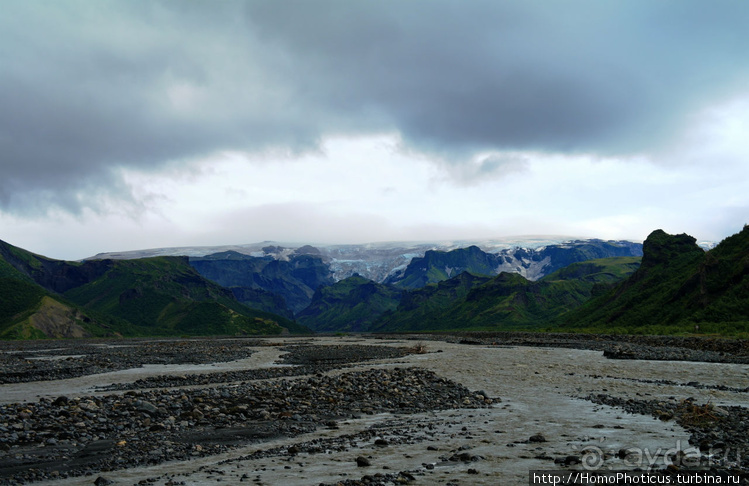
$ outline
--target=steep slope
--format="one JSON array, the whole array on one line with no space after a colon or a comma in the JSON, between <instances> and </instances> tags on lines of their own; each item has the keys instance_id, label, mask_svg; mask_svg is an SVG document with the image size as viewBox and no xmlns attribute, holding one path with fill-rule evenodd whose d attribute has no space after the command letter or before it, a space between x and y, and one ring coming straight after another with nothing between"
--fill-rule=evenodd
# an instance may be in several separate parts
<instances>
[{"instance_id":1,"label":"steep slope","mask_svg":"<svg viewBox=\"0 0 749 486\"><path fill-rule=\"evenodd\" d=\"M433 250L427 251L422 258L413 258L401 276L389 278L386 282L400 288L415 289L434 283L449 279L463 272L468 272L478 275L490 276L496 274L499 258L495 255L484 252L478 246L456 249L448 252Z\"/></svg>"},{"instance_id":2,"label":"steep slope","mask_svg":"<svg viewBox=\"0 0 749 486\"><path fill-rule=\"evenodd\" d=\"M114 321L102 316L93 317L94 314L83 309L37 284L29 275L16 268L27 265L32 269L40 269L43 265L39 257L21 249L0 241L0 339L26 339L88 337L102 334ZM16 266L10 264L9 260L14 262Z\"/></svg>"},{"instance_id":3,"label":"steep slope","mask_svg":"<svg viewBox=\"0 0 749 486\"><path fill-rule=\"evenodd\" d=\"M250 309L236 301L231 292L200 276L183 257L164 257L139 260L68 262L48 259L0 241L0 283L3 291L0 295L0 333L7 338L59 337L83 337L93 335L153 335L186 334L202 335L248 333L279 333L286 329L300 331L301 327L279 316Z\"/></svg>"},{"instance_id":4,"label":"steep slope","mask_svg":"<svg viewBox=\"0 0 749 486\"><path fill-rule=\"evenodd\" d=\"M241 302L251 307L273 311L279 314L289 315L288 311L299 312L310 304L317 288L334 283L329 268L320 257L306 252L313 251L308 248L303 248L301 253L294 253L281 260L268 256L257 257L243 254L233 251L222 252L202 257L190 257L190 264L203 276L225 287L233 289L235 294ZM281 297L281 301L258 291L263 291ZM285 303L286 308L272 307L281 305ZM268 247L269 252L276 247ZM249 289L257 291L252 293Z\"/></svg>"},{"instance_id":5,"label":"steep slope","mask_svg":"<svg viewBox=\"0 0 749 486\"><path fill-rule=\"evenodd\" d=\"M355 274L330 286L320 287L315 294L310 305L297 315L297 320L302 324L316 331L366 331L377 318L385 312L396 308L401 296L401 291L390 286L380 284Z\"/></svg>"},{"instance_id":6,"label":"steep slope","mask_svg":"<svg viewBox=\"0 0 749 486\"><path fill-rule=\"evenodd\" d=\"M423 257L412 259L410 264L402 271L393 274L384 282L406 289L413 289L444 280L465 271L478 275L494 276L502 272L510 272L519 274L531 280L536 280L576 262L612 257L641 256L641 245L625 241L580 240L562 244L550 245L536 249L513 248L500 251L496 253L487 253L476 246L448 251L427 251Z\"/></svg>"},{"instance_id":7,"label":"steep slope","mask_svg":"<svg viewBox=\"0 0 749 486\"><path fill-rule=\"evenodd\" d=\"M567 329L584 329L609 332L645 333L702 332L728 334L749 333L749 227L745 226L741 232L726 239L706 253L701 249L694 238L685 234L669 235L661 230L654 231L645 241L642 265L631 277L609 292L595 299L565 318L561 327Z\"/></svg>"},{"instance_id":8,"label":"steep slope","mask_svg":"<svg viewBox=\"0 0 749 486\"><path fill-rule=\"evenodd\" d=\"M455 278L420 290L407 293L397 311L384 315L372 328L382 332L433 330L525 328L546 326L556 318L588 301L595 291L628 276L638 265L638 257L619 257L574 264L534 283L518 274L504 272L493 278L489 279L462 274ZM418 305L409 304L412 299L417 301Z\"/></svg>"},{"instance_id":9,"label":"steep slope","mask_svg":"<svg viewBox=\"0 0 749 486\"><path fill-rule=\"evenodd\" d=\"M157 256L188 256L196 260L209 255L233 253L257 258L287 261L301 255L309 255L319 259L326 270L324 277L336 281L358 274L379 283L394 283L402 277L412 259L425 257L427 251L439 251L444 252L476 246L496 260L496 264L487 275L495 276L502 271L518 273L531 280L536 280L558 269L578 261L617 256L642 256L642 244L628 241L607 241L596 239L577 239L564 236L518 236L494 239L424 242L387 242L339 245L319 245L315 246L272 242L214 247L157 248L148 250L102 253L91 259L133 259ZM446 272L445 279L467 270L483 275L487 270L468 265L448 265L452 270ZM247 283L230 282L211 276L213 280L229 287L240 286L259 288Z\"/></svg>"},{"instance_id":10,"label":"steep slope","mask_svg":"<svg viewBox=\"0 0 749 486\"><path fill-rule=\"evenodd\" d=\"M229 334L280 333L283 327L293 326L293 324L275 315L252 310L236 301L230 291L200 276L189 264L186 257L158 257L152 258L114 262L109 271L91 282L67 291L64 295L71 300L88 308L125 320L149 334L191 334L196 335Z\"/></svg>"},{"instance_id":11,"label":"steep slope","mask_svg":"<svg viewBox=\"0 0 749 486\"><path fill-rule=\"evenodd\" d=\"M498 271L510 271L519 273L530 280L537 280L574 263L592 260L616 257L642 257L642 244L626 241L607 241L596 239L576 240L560 244L549 245L534 249L517 248L512 251L507 251L500 253L504 257L504 261L499 268Z\"/></svg>"},{"instance_id":12,"label":"steep slope","mask_svg":"<svg viewBox=\"0 0 749 486\"><path fill-rule=\"evenodd\" d=\"M235 299L250 308L278 315L290 320L294 319L294 313L288 307L284 298L280 295L260 289L244 287L228 287Z\"/></svg>"},{"instance_id":13,"label":"steep slope","mask_svg":"<svg viewBox=\"0 0 749 486\"><path fill-rule=\"evenodd\" d=\"M400 331L400 330L421 331L445 328L446 323L444 317L446 311L466 298L470 290L491 281L491 277L473 275L468 272L463 272L457 276L437 283L429 284L422 288L405 292L396 310L386 314L376 321L371 330L375 332Z\"/></svg>"},{"instance_id":14,"label":"steep slope","mask_svg":"<svg viewBox=\"0 0 749 486\"><path fill-rule=\"evenodd\" d=\"M0 339L35 339L49 337L86 337L90 335L79 323L85 317L75 309L51 297L41 287L23 280L4 277L0 277Z\"/></svg>"},{"instance_id":15,"label":"steep slope","mask_svg":"<svg viewBox=\"0 0 749 486\"><path fill-rule=\"evenodd\" d=\"M111 260L85 262L85 263L61 261L47 258L27 251L4 242L0 241L0 257L24 279L34 282L51 292L62 293L70 289L94 280L108 271L112 264Z\"/></svg>"}]
</instances>

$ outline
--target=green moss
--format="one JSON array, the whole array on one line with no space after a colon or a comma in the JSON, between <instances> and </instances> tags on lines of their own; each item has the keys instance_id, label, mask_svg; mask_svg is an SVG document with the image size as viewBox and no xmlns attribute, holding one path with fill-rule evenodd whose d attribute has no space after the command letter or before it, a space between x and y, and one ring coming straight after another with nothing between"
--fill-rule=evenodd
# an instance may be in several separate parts
<instances>
[{"instance_id":1,"label":"green moss","mask_svg":"<svg viewBox=\"0 0 749 486\"><path fill-rule=\"evenodd\" d=\"M634 257L615 257L574 264L539 281L533 282L516 273L502 273L493 278L477 276L466 273L444 282L405 294L397 310L382 316L372 328L377 331L390 332L398 331L527 329L547 326L560 315L575 309L590 299L595 289L619 281L637 268L640 259Z\"/></svg>"},{"instance_id":2,"label":"green moss","mask_svg":"<svg viewBox=\"0 0 749 486\"><path fill-rule=\"evenodd\" d=\"M559 321L558 330L597 330L644 334L675 334L714 333L724 335L741 336L749 332L749 230L745 228L741 232L726 239L708 253L696 246L694 238L684 235L671 236L659 230L652 233L644 245L643 266L628 279L607 292L603 293Z\"/></svg>"},{"instance_id":3,"label":"green moss","mask_svg":"<svg viewBox=\"0 0 749 486\"><path fill-rule=\"evenodd\" d=\"M382 314L395 309L400 299L401 291L389 286L377 283L356 275L340 281L330 286L322 287L316 292L309 307L297 316L300 323L317 331L357 331L368 330L373 322Z\"/></svg>"},{"instance_id":4,"label":"green moss","mask_svg":"<svg viewBox=\"0 0 749 486\"><path fill-rule=\"evenodd\" d=\"M264 333L279 334L285 327L292 332L309 331L294 322L272 314L251 309L237 302L230 291L201 277L188 263L187 258L167 257L117 261L99 261L76 263L52 260L37 256L0 241L0 337L19 339L44 337L26 322L36 311L42 298L48 296L72 310L70 324L79 326L94 336L156 336L182 334L253 334Z\"/></svg>"}]
</instances>

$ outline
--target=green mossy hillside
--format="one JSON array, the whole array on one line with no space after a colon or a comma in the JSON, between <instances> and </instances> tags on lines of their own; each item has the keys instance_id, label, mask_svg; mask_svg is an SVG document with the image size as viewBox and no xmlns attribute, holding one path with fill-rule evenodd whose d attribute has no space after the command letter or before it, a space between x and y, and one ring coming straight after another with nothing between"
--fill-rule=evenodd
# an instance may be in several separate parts
<instances>
[{"instance_id":1,"label":"green mossy hillside","mask_svg":"<svg viewBox=\"0 0 749 486\"><path fill-rule=\"evenodd\" d=\"M452 307L466 298L471 290L490 281L491 277L475 275L469 272L464 272L459 275L450 279L430 284L422 288L405 292L398 306L394 311L386 313L374 323L372 330L376 332L415 331L423 331L445 329L447 325L444 315Z\"/></svg>"},{"instance_id":2,"label":"green mossy hillside","mask_svg":"<svg viewBox=\"0 0 749 486\"><path fill-rule=\"evenodd\" d=\"M251 309L238 302L230 291L200 276L183 257L163 257L134 260L103 260L79 262L66 262L42 257L0 241L0 337L8 339L51 337L190 335L277 334L283 332L305 332L309 331L288 319L266 312Z\"/></svg>"},{"instance_id":3,"label":"green mossy hillside","mask_svg":"<svg viewBox=\"0 0 749 486\"><path fill-rule=\"evenodd\" d=\"M650 234L643 246L644 253L641 267L627 280L568 315L561 322L559 329L598 332L657 334L688 333L708 333L745 336L749 331L749 227L745 226L742 231L724 240L707 253L698 246L694 238L686 234L670 235L659 229Z\"/></svg>"},{"instance_id":4,"label":"green mossy hillside","mask_svg":"<svg viewBox=\"0 0 749 486\"><path fill-rule=\"evenodd\" d=\"M320 287L316 292L309 307L297 315L298 322L316 331L368 331L375 320L385 312L395 310L401 297L402 291L391 286L380 284L358 275L354 275L329 286Z\"/></svg>"},{"instance_id":5,"label":"green mossy hillside","mask_svg":"<svg viewBox=\"0 0 749 486\"><path fill-rule=\"evenodd\" d=\"M637 268L639 257L616 257L573 264L536 282L530 281L518 274L504 272L493 278L464 274L445 282L406 294L397 310L382 317L372 328L381 332L441 330L485 330L537 328L547 326L557 317L578 307L590 299L595 292L624 278ZM418 305L410 304L413 299L419 301Z\"/></svg>"},{"instance_id":6,"label":"green mossy hillside","mask_svg":"<svg viewBox=\"0 0 749 486\"><path fill-rule=\"evenodd\" d=\"M190 266L186 257L157 257L132 260L114 261L111 267L105 274L91 282L67 291L64 295L72 301L86 307L124 320L148 333L194 335L280 333L283 327L290 326L291 322L278 316L250 309L236 301L230 291L202 277Z\"/></svg>"}]
</instances>

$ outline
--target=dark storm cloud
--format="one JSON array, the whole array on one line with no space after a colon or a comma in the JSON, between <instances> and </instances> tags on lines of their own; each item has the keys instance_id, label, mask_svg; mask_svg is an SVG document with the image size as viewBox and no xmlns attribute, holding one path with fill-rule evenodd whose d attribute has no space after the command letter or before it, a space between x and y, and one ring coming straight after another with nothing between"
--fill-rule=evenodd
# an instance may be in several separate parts
<instances>
[{"instance_id":1,"label":"dark storm cloud","mask_svg":"<svg viewBox=\"0 0 749 486\"><path fill-rule=\"evenodd\" d=\"M146 2L9 2L4 5L5 15L0 16L0 46L3 62L0 66L0 148L3 175L0 179L0 208L18 211L37 211L56 204L74 212L90 204L91 192L128 198L128 189L121 181L118 168L159 169L165 165L207 155L223 149L262 149L269 146L288 145L300 150L315 145L319 132L313 119L305 121L301 106L283 108L292 99L281 68L277 69L267 50L253 42L252 35L241 18L241 11L231 4L194 4Z\"/></svg>"},{"instance_id":2,"label":"dark storm cloud","mask_svg":"<svg viewBox=\"0 0 749 486\"><path fill-rule=\"evenodd\" d=\"M739 3L657 2L527 2L493 1L334 2L322 9L319 2L291 2L257 4L249 12L269 42L279 42L315 75L309 82L315 94L324 98L324 106L345 110L369 109L384 112L412 143L442 150L489 148L614 151L645 150L680 128L684 115L747 81L746 45L749 8Z\"/></svg>"},{"instance_id":3,"label":"dark storm cloud","mask_svg":"<svg viewBox=\"0 0 749 486\"><path fill-rule=\"evenodd\" d=\"M486 150L584 151L605 154L643 152L656 148L678 133L691 113L737 93L747 85L746 47L749 43L749 5L744 2L651 1L398 1L345 1L211 2L47 2L5 1L0 19L0 153L0 210L30 211L58 205L72 211L95 204L89 195L128 197L118 168L158 169L222 150L311 149L327 134L399 131L408 147L456 160Z\"/></svg>"}]
</instances>

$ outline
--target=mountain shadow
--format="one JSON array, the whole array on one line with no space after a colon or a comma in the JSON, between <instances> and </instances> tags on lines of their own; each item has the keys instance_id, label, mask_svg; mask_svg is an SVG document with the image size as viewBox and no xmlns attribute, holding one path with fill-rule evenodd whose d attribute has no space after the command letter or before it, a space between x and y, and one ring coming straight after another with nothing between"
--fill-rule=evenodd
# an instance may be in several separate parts
<instances>
[{"instance_id":1,"label":"mountain shadow","mask_svg":"<svg viewBox=\"0 0 749 486\"><path fill-rule=\"evenodd\" d=\"M296 253L289 256L287 260L276 259L270 256L251 256L232 251L228 251L201 257L190 257L190 263L202 276L224 287L233 289L234 293L241 302L251 307L272 311L278 314L290 316L304 309L312 302L312 298L318 287L334 284L329 266L320 257L313 253Z\"/></svg>"}]
</instances>

